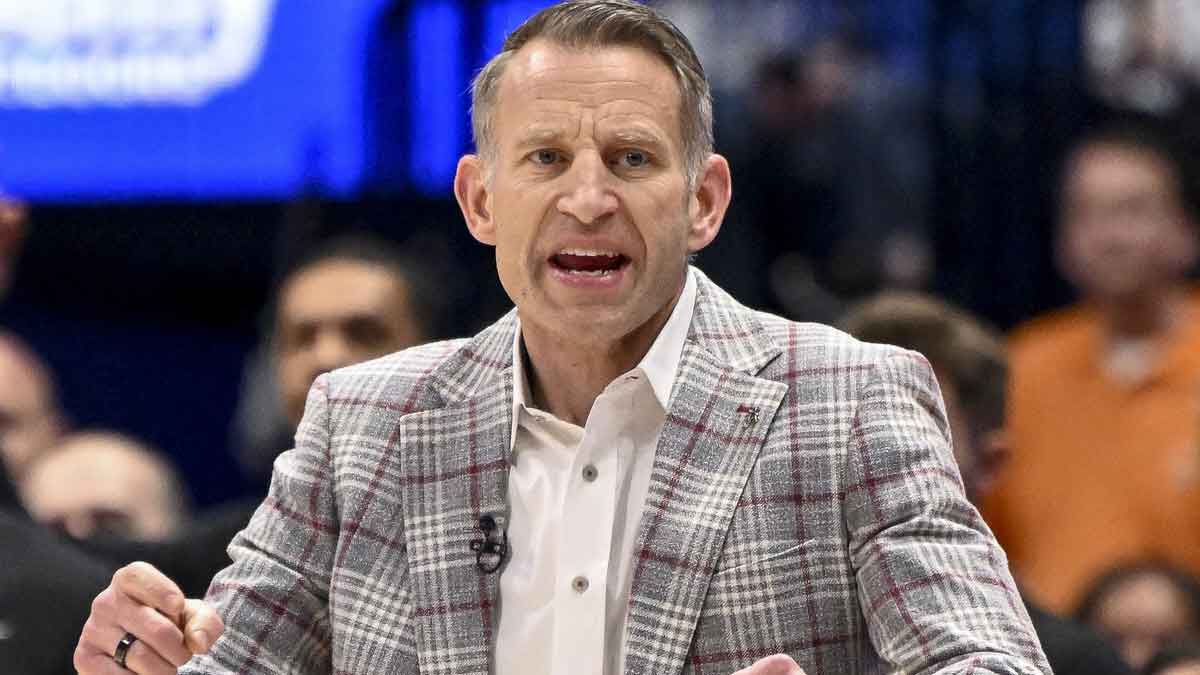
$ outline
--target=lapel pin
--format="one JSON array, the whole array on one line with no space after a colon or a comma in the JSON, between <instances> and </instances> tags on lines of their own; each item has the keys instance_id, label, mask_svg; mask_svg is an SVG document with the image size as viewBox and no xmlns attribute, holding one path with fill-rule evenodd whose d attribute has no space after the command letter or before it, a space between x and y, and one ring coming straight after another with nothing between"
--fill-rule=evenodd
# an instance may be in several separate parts
<instances>
[{"instance_id":1,"label":"lapel pin","mask_svg":"<svg viewBox=\"0 0 1200 675\"><path fill-rule=\"evenodd\" d=\"M751 427L757 424L759 419L759 408L743 404L738 407L737 412L743 416L743 426L747 428Z\"/></svg>"}]
</instances>

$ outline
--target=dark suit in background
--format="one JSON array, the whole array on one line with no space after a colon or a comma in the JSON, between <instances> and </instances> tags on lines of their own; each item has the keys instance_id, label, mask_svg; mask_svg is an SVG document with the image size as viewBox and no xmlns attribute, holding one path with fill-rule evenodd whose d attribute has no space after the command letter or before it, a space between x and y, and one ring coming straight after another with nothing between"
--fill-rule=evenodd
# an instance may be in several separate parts
<instances>
[{"instance_id":1,"label":"dark suit in background","mask_svg":"<svg viewBox=\"0 0 1200 675\"><path fill-rule=\"evenodd\" d=\"M30 521L23 513L7 509L0 511L0 582L0 671L7 675L58 675L74 673L72 658L77 639L90 610L91 601L109 582L111 571L77 550L50 531Z\"/></svg>"}]
</instances>

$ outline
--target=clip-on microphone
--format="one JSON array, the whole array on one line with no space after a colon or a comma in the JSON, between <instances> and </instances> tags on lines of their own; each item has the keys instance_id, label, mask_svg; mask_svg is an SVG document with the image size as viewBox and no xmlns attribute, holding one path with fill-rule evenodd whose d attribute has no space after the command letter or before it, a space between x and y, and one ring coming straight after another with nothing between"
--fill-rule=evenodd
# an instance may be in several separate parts
<instances>
[{"instance_id":1,"label":"clip-on microphone","mask_svg":"<svg viewBox=\"0 0 1200 675\"><path fill-rule=\"evenodd\" d=\"M470 542L470 549L476 553L476 566L483 574L490 574L496 572L502 565L508 552L507 530L503 523L504 516L490 512L486 512L480 515L479 526L485 537L475 539Z\"/></svg>"}]
</instances>

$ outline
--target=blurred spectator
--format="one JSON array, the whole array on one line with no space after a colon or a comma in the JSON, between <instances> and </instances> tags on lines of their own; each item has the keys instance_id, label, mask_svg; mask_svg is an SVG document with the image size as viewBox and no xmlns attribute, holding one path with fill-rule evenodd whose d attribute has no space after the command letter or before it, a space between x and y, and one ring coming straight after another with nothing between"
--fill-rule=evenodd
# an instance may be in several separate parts
<instances>
[{"instance_id":1,"label":"blurred spectator","mask_svg":"<svg viewBox=\"0 0 1200 675\"><path fill-rule=\"evenodd\" d=\"M108 582L113 570L75 550L54 533L31 521L16 498L15 489L4 464L0 461L0 671L6 675L60 675L73 672L72 661L76 634L81 630L93 598Z\"/></svg>"},{"instance_id":2,"label":"blurred spectator","mask_svg":"<svg viewBox=\"0 0 1200 675\"><path fill-rule=\"evenodd\" d=\"M11 282L17 256L26 233L28 213L24 204L0 192L0 299L4 298Z\"/></svg>"},{"instance_id":3,"label":"blurred spectator","mask_svg":"<svg viewBox=\"0 0 1200 675\"><path fill-rule=\"evenodd\" d=\"M1089 0L1084 15L1084 49L1092 87L1108 104L1155 113L1172 113L1187 104L1190 97L1195 104L1195 93L1200 79L1200 3L1174 0Z\"/></svg>"},{"instance_id":4,"label":"blurred spectator","mask_svg":"<svg viewBox=\"0 0 1200 675\"><path fill-rule=\"evenodd\" d=\"M985 511L1027 592L1054 612L1067 612L1077 604L1085 586L1105 570L1125 560L1160 558L1200 573L1200 299L1185 278L1197 259L1197 187L1171 136L1145 123L1129 119L1088 134L1069 157L1063 179L1057 249L1059 266L1083 299L1079 305L1035 320L1015 332L1012 343L1010 430L1013 455Z\"/></svg>"},{"instance_id":5,"label":"blurred spectator","mask_svg":"<svg viewBox=\"0 0 1200 675\"><path fill-rule=\"evenodd\" d=\"M86 432L68 435L30 466L19 487L26 507L35 520L60 530L77 539L99 536L116 536L138 540L162 540L174 533L187 516L187 497L177 473L158 451L132 438L111 432Z\"/></svg>"},{"instance_id":6,"label":"blurred spectator","mask_svg":"<svg viewBox=\"0 0 1200 675\"><path fill-rule=\"evenodd\" d=\"M990 492L996 474L1008 457L1004 433L1005 395L1007 363L1003 345L998 337L980 321L946 303L918 293L888 292L855 306L843 318L842 327L856 337L865 341L897 345L921 353L930 361L940 386L950 425L955 456L968 496L974 503Z\"/></svg>"},{"instance_id":7,"label":"blurred spectator","mask_svg":"<svg viewBox=\"0 0 1200 675\"><path fill-rule=\"evenodd\" d=\"M929 360L937 378L946 407L953 443L952 447L968 497L976 504L991 491L996 474L1008 457L1004 431L1007 365L1004 347L998 335L972 316L950 305L920 294L895 292L882 294L851 309L841 325L857 338L872 342L892 344L920 352ZM1049 614L1028 601L1026 606L1053 671L1059 675L1115 675L1129 672L1111 645L1081 625Z\"/></svg>"},{"instance_id":8,"label":"blurred spectator","mask_svg":"<svg viewBox=\"0 0 1200 675\"><path fill-rule=\"evenodd\" d=\"M55 441L61 431L63 423L50 373L37 356L14 335L0 332L0 455L14 481L20 482L30 464Z\"/></svg>"},{"instance_id":9,"label":"blurred spectator","mask_svg":"<svg viewBox=\"0 0 1200 675\"><path fill-rule=\"evenodd\" d=\"M364 235L350 235L330 240L299 259L284 276L278 289L271 333L269 367L249 374L238 423L246 442L241 460L251 474L267 474L276 455L291 445L291 437L301 417L309 386L320 373L378 357L426 341L434 329L435 290L427 288L422 265L386 241Z\"/></svg>"},{"instance_id":10,"label":"blurred spectator","mask_svg":"<svg viewBox=\"0 0 1200 675\"><path fill-rule=\"evenodd\" d=\"M1077 613L1078 618L1111 638L1118 646L1127 663L1133 668L1142 669L1163 647L1177 642L1200 640L1200 582L1186 572L1167 564L1150 562L1116 568L1101 577L1086 595Z\"/></svg>"},{"instance_id":11,"label":"blurred spectator","mask_svg":"<svg viewBox=\"0 0 1200 675\"><path fill-rule=\"evenodd\" d=\"M422 266L385 241L361 235L333 238L296 261L282 277L274 307L272 338L265 381L252 376L247 378L254 392L242 413L245 424L256 427L261 439L273 439L256 446L243 457L250 467L268 475L275 456L289 447L311 383L320 373L396 351L420 342L433 330L435 301L426 286L430 278ZM176 581L189 596L203 595L213 575L230 562L224 550L233 536L245 526L264 494L258 494L204 514L164 541L142 542L107 536L89 538L81 543L87 550L117 567L134 560L147 560ZM274 434L263 434L264 429L274 429Z\"/></svg>"},{"instance_id":12,"label":"blurred spectator","mask_svg":"<svg viewBox=\"0 0 1200 675\"><path fill-rule=\"evenodd\" d=\"M107 583L113 571L92 561L43 528L10 511L0 510L0 655L0 671L7 675L61 675L74 672L72 661L76 637L83 627L93 598Z\"/></svg>"},{"instance_id":13,"label":"blurred spectator","mask_svg":"<svg viewBox=\"0 0 1200 675\"><path fill-rule=\"evenodd\" d=\"M1142 671L1143 675L1200 675L1200 641L1190 641L1169 646L1162 649L1154 656Z\"/></svg>"},{"instance_id":14,"label":"blurred spectator","mask_svg":"<svg viewBox=\"0 0 1200 675\"><path fill-rule=\"evenodd\" d=\"M732 148L736 182L744 188L739 210L772 246L769 252L771 293L784 311L794 316L819 317L830 305L830 296L852 298L885 286L920 287L930 278L933 262L927 229L930 174L926 134L916 89L897 86L862 39L851 31L839 31L818 40L798 55L780 54L761 62L751 100L750 133L744 148Z\"/></svg>"}]
</instances>

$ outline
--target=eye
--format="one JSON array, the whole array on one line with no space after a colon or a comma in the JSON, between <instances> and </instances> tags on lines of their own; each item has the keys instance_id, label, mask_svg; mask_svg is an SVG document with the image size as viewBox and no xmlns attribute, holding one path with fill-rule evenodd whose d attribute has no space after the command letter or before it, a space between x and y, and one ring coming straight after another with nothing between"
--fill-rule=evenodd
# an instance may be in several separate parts
<instances>
[{"instance_id":1,"label":"eye","mask_svg":"<svg viewBox=\"0 0 1200 675\"><path fill-rule=\"evenodd\" d=\"M547 149L541 149L533 152L530 157L535 164L543 166L551 166L563 160L561 153L555 150Z\"/></svg>"},{"instance_id":2,"label":"eye","mask_svg":"<svg viewBox=\"0 0 1200 675\"><path fill-rule=\"evenodd\" d=\"M650 158L647 153L639 150L627 150L620 153L619 158L619 162L625 166L631 168L642 168L646 166L650 163Z\"/></svg>"}]
</instances>

